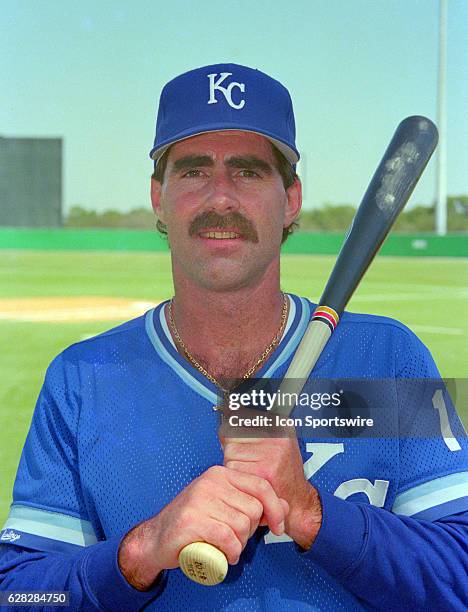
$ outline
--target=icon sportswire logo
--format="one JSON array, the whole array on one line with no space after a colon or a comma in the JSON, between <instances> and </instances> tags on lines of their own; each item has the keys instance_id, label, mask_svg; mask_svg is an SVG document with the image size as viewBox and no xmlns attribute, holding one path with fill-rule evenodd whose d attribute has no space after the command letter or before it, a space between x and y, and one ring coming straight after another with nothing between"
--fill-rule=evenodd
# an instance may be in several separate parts
<instances>
[{"instance_id":1,"label":"icon sportswire logo","mask_svg":"<svg viewBox=\"0 0 468 612\"><path fill-rule=\"evenodd\" d=\"M219 102L216 96L217 91L221 92L229 105L230 106L235 109L242 109L245 104L245 99L241 99L236 105L232 97L232 91L234 88L238 88L240 92L245 93L245 84L233 81L226 87L223 87L222 84L228 77L232 76L232 73L227 72L215 73L207 75L209 82L209 92L210 96L207 104L215 104Z\"/></svg>"},{"instance_id":2,"label":"icon sportswire logo","mask_svg":"<svg viewBox=\"0 0 468 612\"><path fill-rule=\"evenodd\" d=\"M22 537L20 535L11 530L8 530L3 532L0 538L0 541L14 542Z\"/></svg>"}]
</instances>

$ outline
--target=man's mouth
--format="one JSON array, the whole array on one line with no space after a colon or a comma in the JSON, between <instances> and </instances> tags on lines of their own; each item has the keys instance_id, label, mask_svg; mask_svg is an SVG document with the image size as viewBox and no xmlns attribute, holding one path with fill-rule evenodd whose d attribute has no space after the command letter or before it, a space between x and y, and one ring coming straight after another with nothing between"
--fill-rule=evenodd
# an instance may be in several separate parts
<instances>
[{"instance_id":1,"label":"man's mouth","mask_svg":"<svg viewBox=\"0 0 468 612\"><path fill-rule=\"evenodd\" d=\"M253 223L237 211L235 211L223 216L214 211L205 211L194 218L190 225L188 230L189 236L216 241L233 241L259 243L258 235Z\"/></svg>"},{"instance_id":2,"label":"man's mouth","mask_svg":"<svg viewBox=\"0 0 468 612\"><path fill-rule=\"evenodd\" d=\"M202 230L199 234L200 237L205 238L221 240L230 239L234 239L241 238L241 235L238 233L233 231L209 230L205 230L207 231Z\"/></svg>"}]
</instances>

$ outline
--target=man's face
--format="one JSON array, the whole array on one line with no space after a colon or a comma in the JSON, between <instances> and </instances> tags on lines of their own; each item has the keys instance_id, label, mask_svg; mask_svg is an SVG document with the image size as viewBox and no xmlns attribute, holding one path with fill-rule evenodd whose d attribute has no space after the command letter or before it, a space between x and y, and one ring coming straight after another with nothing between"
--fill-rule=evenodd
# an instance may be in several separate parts
<instances>
[{"instance_id":1,"label":"man's face","mask_svg":"<svg viewBox=\"0 0 468 612\"><path fill-rule=\"evenodd\" d=\"M175 280L185 278L198 286L217 291L235 290L258 282L270 271L279 266L279 253L283 230L296 218L300 208L301 197L299 180L286 191L276 165L270 142L260 135L238 131L225 131L204 134L173 144L169 153L163 183L152 181L152 199L155 212L166 226L172 255Z\"/></svg>"}]
</instances>

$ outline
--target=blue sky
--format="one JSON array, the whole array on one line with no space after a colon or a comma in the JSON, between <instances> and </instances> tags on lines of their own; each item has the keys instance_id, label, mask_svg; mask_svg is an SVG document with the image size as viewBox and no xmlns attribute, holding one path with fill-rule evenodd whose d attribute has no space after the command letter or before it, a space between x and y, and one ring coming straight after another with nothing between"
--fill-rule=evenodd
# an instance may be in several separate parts
<instances>
[{"instance_id":1,"label":"blue sky","mask_svg":"<svg viewBox=\"0 0 468 612\"><path fill-rule=\"evenodd\" d=\"M438 0L295 0L291 3L266 1L159 0L82 0L78 3L67 0L18 0L2 3L0 23L0 136L62 136L65 141L64 193L66 208L76 204L100 210L112 208L123 210L149 205L148 188L152 166L147 154L152 144L158 97L163 84L175 75L195 67L225 60L260 68L284 83L290 91L295 105L299 148L303 157L302 168L306 208L332 203L358 203L398 122L410 114L423 114L436 119ZM468 1L449 0L447 90L448 194L468 194ZM434 160L412 198L412 202L430 204L434 196Z\"/></svg>"}]
</instances>

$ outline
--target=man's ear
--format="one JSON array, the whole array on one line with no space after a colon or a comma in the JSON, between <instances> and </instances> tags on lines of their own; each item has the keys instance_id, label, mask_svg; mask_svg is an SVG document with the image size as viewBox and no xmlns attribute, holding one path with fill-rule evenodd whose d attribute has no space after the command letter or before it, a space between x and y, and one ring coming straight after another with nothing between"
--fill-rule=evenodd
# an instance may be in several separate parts
<instances>
[{"instance_id":1,"label":"man's ear","mask_svg":"<svg viewBox=\"0 0 468 612\"><path fill-rule=\"evenodd\" d=\"M153 178L151 178L151 197L152 207L157 217L165 224L164 217L161 205L161 190L162 186L161 183Z\"/></svg>"},{"instance_id":2,"label":"man's ear","mask_svg":"<svg viewBox=\"0 0 468 612\"><path fill-rule=\"evenodd\" d=\"M287 198L287 202L285 212L284 227L288 227L299 215L302 205L302 185L300 179L296 178L293 184L286 190Z\"/></svg>"}]
</instances>

